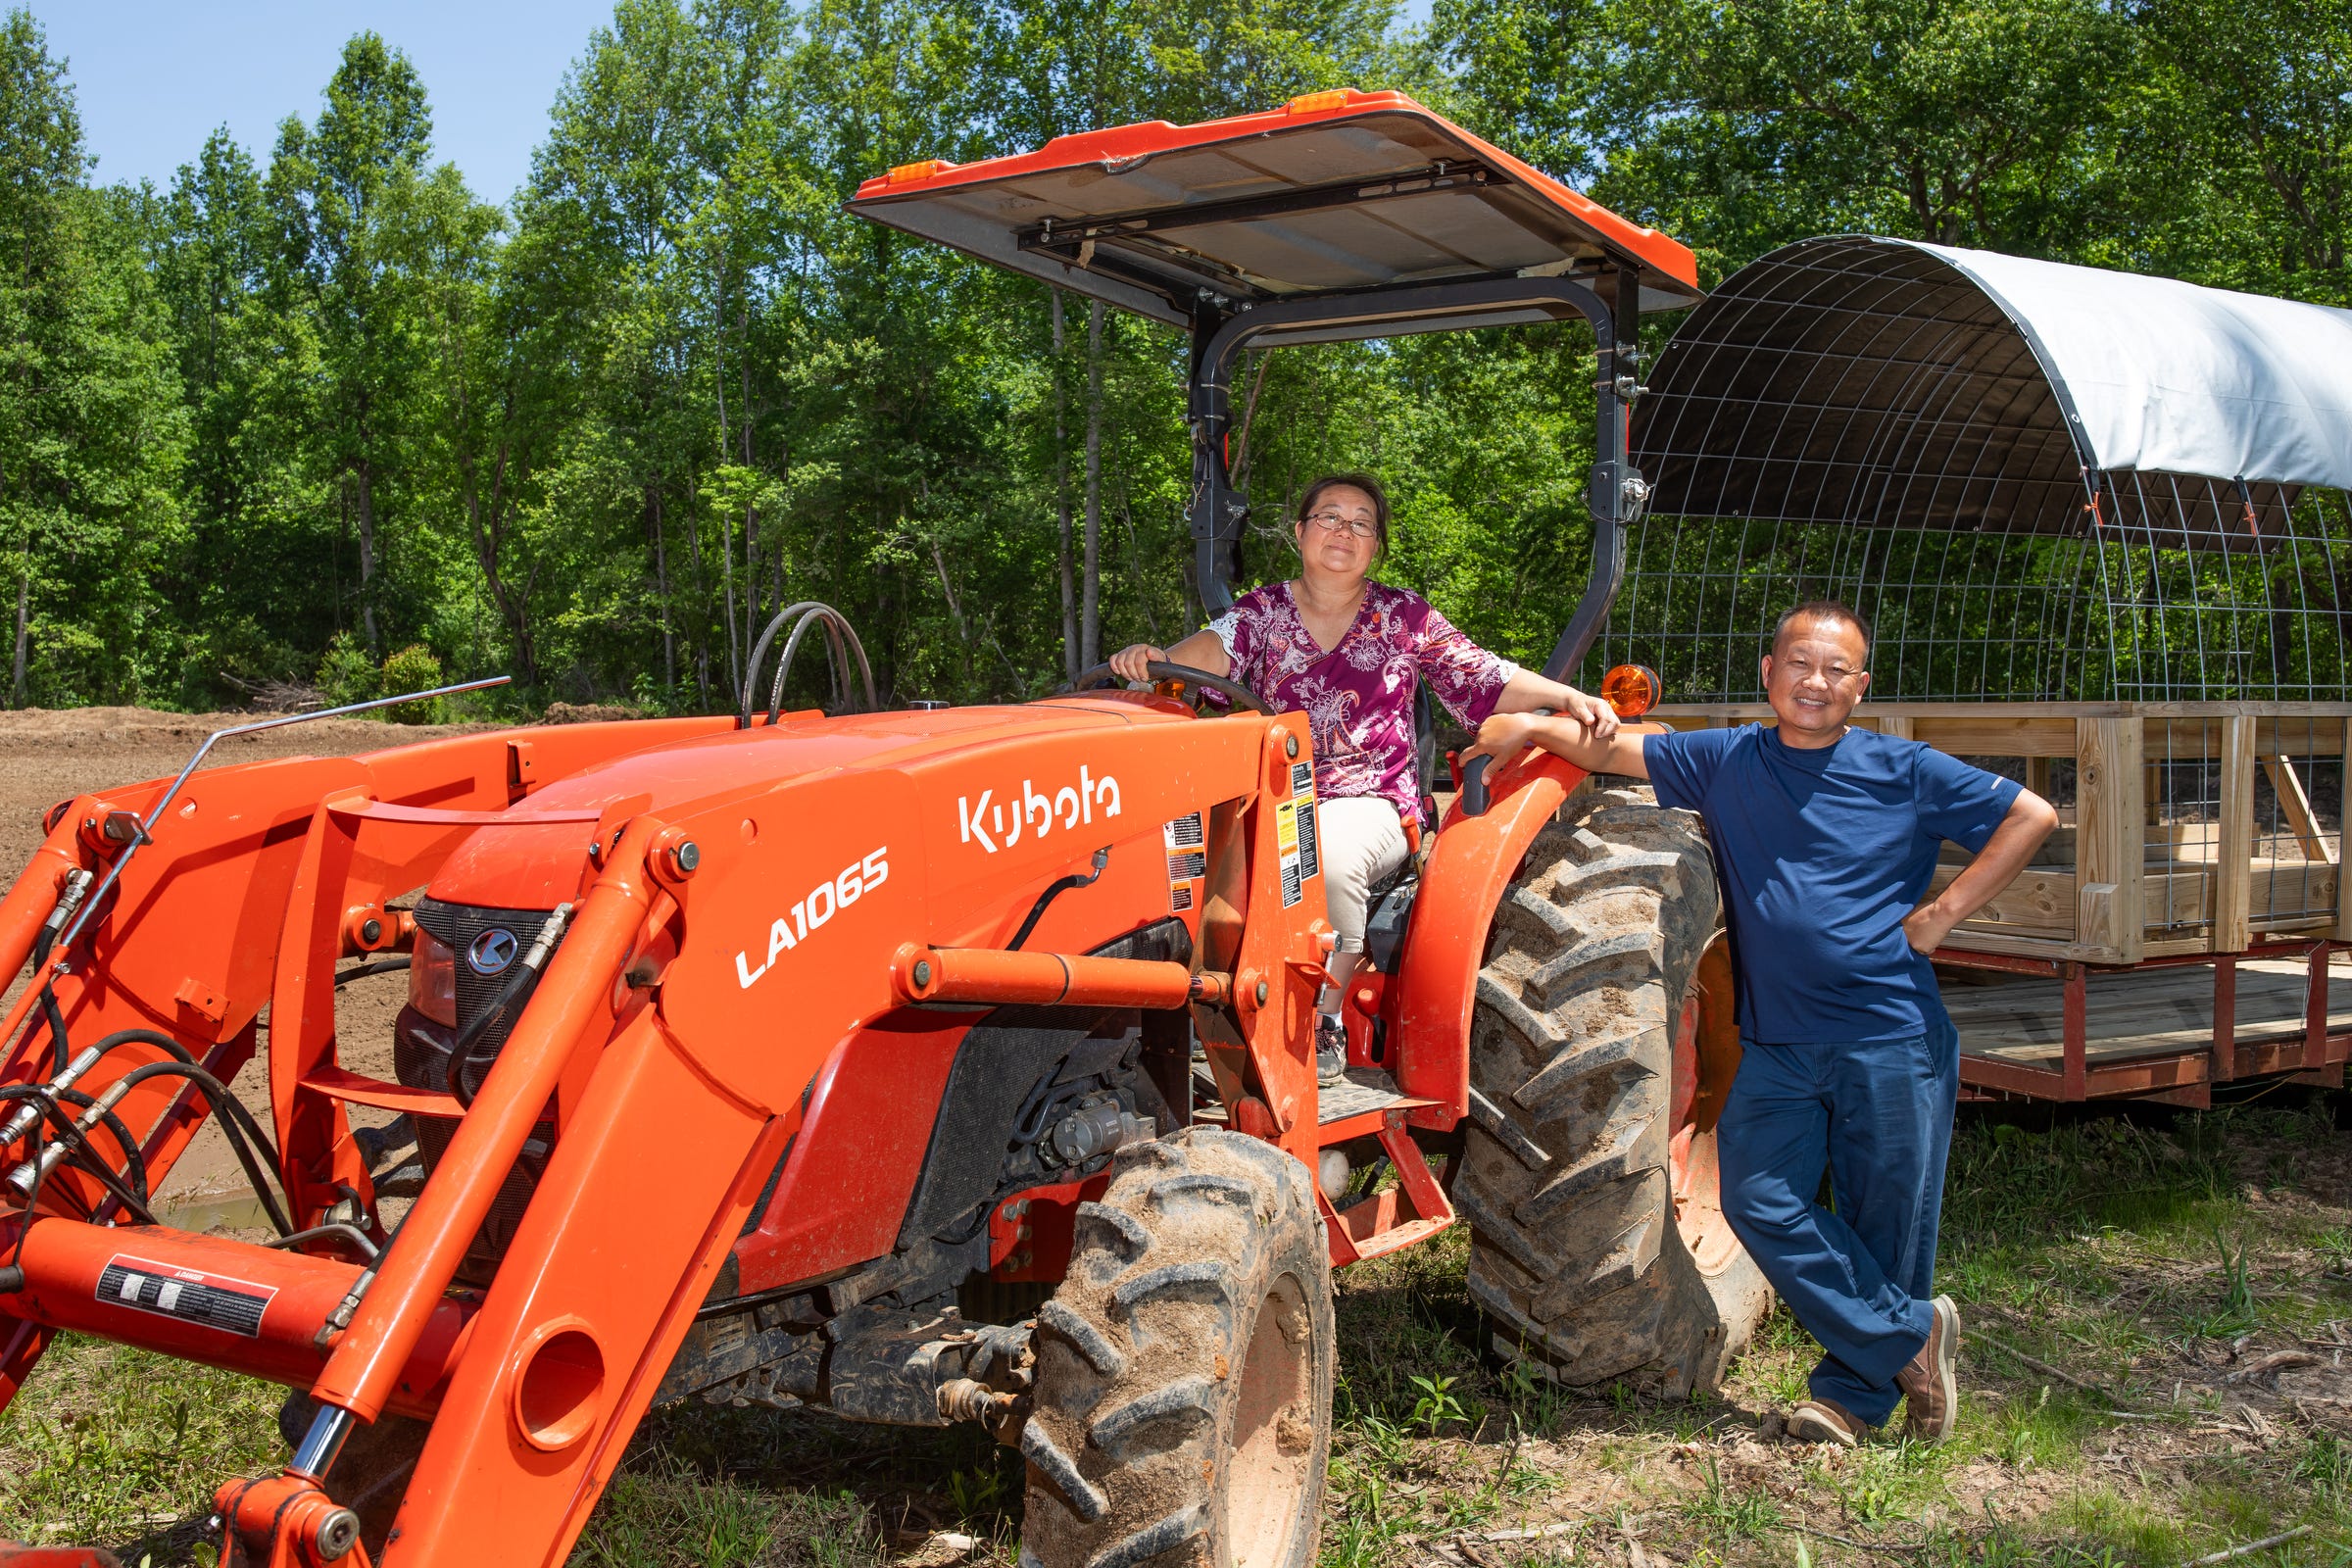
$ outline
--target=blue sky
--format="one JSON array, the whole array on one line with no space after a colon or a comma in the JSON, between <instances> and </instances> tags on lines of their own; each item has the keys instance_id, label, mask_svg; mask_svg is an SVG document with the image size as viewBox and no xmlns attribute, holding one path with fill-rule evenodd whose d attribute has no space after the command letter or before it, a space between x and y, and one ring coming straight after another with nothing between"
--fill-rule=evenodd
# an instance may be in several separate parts
<instances>
[{"instance_id":1,"label":"blue sky","mask_svg":"<svg viewBox=\"0 0 2352 1568\"><path fill-rule=\"evenodd\" d=\"M522 182L564 74L612 12L611 0L28 0L55 56L68 57L88 149L100 158L94 176L102 182L147 178L166 186L179 165L193 161L210 131L222 123L260 160L267 160L278 122L291 113L313 118L347 38L371 27L416 62L431 98L437 157L457 163L476 192L502 201Z\"/></svg>"},{"instance_id":2,"label":"blue sky","mask_svg":"<svg viewBox=\"0 0 2352 1568\"><path fill-rule=\"evenodd\" d=\"M290 113L313 119L345 41L356 31L372 27L416 63L432 101L437 158L457 163L477 194L503 201L522 183L564 74L612 10L609 0L27 0L48 35L51 53L69 59L88 149L100 159L94 176L101 182L146 178L166 187L179 165L193 161L210 131L222 123L259 160L267 160L278 122ZM1408 21L1426 21L1431 0L1405 0Z\"/></svg>"}]
</instances>

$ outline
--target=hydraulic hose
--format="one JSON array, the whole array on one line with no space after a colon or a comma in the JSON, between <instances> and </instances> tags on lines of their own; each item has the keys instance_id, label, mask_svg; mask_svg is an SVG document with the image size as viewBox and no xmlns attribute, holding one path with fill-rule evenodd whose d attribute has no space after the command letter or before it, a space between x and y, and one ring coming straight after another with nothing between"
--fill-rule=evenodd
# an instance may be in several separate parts
<instances>
[{"instance_id":1,"label":"hydraulic hose","mask_svg":"<svg viewBox=\"0 0 2352 1568\"><path fill-rule=\"evenodd\" d=\"M54 976L44 980L37 1002L40 1016L49 1030L53 1051L53 1075L64 1075L72 1058L65 1023L54 990ZM30 962L37 974L47 962L58 936L58 922L54 914L51 921L44 925L36 937ZM67 907L61 899L60 909Z\"/></svg>"},{"instance_id":2,"label":"hydraulic hose","mask_svg":"<svg viewBox=\"0 0 2352 1568\"><path fill-rule=\"evenodd\" d=\"M53 1091L61 1091L70 1087L96 1065L106 1054L126 1044L141 1043L155 1045L182 1062L193 1062L192 1056L172 1038L152 1030L132 1028L108 1036L78 1054L67 1064L59 1069L46 1087ZM39 1118L38 1107L28 1106L17 1112L0 1125L0 1149L13 1144L31 1130Z\"/></svg>"},{"instance_id":3,"label":"hydraulic hose","mask_svg":"<svg viewBox=\"0 0 2352 1568\"><path fill-rule=\"evenodd\" d=\"M406 970L412 966L412 956L404 954L378 959L336 971L332 983L337 988L356 980L382 973Z\"/></svg>"},{"instance_id":4,"label":"hydraulic hose","mask_svg":"<svg viewBox=\"0 0 2352 1568\"><path fill-rule=\"evenodd\" d=\"M818 601L801 601L785 608L773 616L755 644L747 665L737 728L749 728L760 665L772 641L788 620L798 618L779 658L770 693L768 719L771 726L780 714L785 679L811 618L821 622L826 632L828 659L837 703L848 689L852 655L863 689L866 710L877 710L879 707L869 662L854 628L838 611Z\"/></svg>"},{"instance_id":5,"label":"hydraulic hose","mask_svg":"<svg viewBox=\"0 0 2352 1568\"><path fill-rule=\"evenodd\" d=\"M1023 922L1007 946L1007 951L1020 951L1051 904L1062 893L1091 886L1102 875L1109 854L1109 848L1105 846L1094 852L1091 872L1067 875L1052 883L1035 902Z\"/></svg>"},{"instance_id":6,"label":"hydraulic hose","mask_svg":"<svg viewBox=\"0 0 2352 1568\"><path fill-rule=\"evenodd\" d=\"M554 910L499 994L460 1029L451 1042L446 1072L448 1090L461 1105L469 1108L479 1086L466 1080L468 1071L478 1063L474 1053L479 1041L497 1019L519 1000L526 1003L574 907L566 902ZM480 1058L485 1077L490 1058Z\"/></svg>"},{"instance_id":7,"label":"hydraulic hose","mask_svg":"<svg viewBox=\"0 0 2352 1568\"><path fill-rule=\"evenodd\" d=\"M41 1113L59 1127L59 1143L38 1151L30 1166L33 1173L24 1195L27 1211L37 1200L39 1189L57 1164L69 1158L103 1184L117 1200L122 1201L143 1224L157 1223L146 1202L144 1165L125 1127L93 1102L81 1122L67 1117L47 1088L22 1085L0 1090L0 1100L33 1097L39 1101ZM110 1128L128 1155L130 1168L136 1172L138 1191L134 1192L88 1145L87 1130L103 1119L113 1124ZM89 1099L71 1090L61 1093L85 1102Z\"/></svg>"},{"instance_id":8,"label":"hydraulic hose","mask_svg":"<svg viewBox=\"0 0 2352 1568\"><path fill-rule=\"evenodd\" d=\"M256 1156L256 1147L267 1152L271 1169L280 1164L279 1154L241 1102L210 1072L185 1060L173 1060L137 1066L108 1086L94 1105L110 1109L138 1085L154 1078L170 1076L185 1078L203 1092L271 1224L281 1237L295 1231ZM44 1155L33 1162L33 1191L44 1169L56 1162ZM12 1183L26 1191L22 1164L9 1176ZM85 1112L85 1122L96 1119Z\"/></svg>"},{"instance_id":9,"label":"hydraulic hose","mask_svg":"<svg viewBox=\"0 0 2352 1568\"><path fill-rule=\"evenodd\" d=\"M99 1120L122 1151L125 1158L124 1174L135 1196L143 1205L150 1196L144 1161L137 1142L110 1107L99 1112ZM0 1102L30 1102L46 1113L48 1102L53 1099L86 1110L95 1108L96 1103L91 1097L75 1089L28 1085L0 1087ZM67 1127L79 1131L72 1121L64 1121Z\"/></svg>"}]
</instances>

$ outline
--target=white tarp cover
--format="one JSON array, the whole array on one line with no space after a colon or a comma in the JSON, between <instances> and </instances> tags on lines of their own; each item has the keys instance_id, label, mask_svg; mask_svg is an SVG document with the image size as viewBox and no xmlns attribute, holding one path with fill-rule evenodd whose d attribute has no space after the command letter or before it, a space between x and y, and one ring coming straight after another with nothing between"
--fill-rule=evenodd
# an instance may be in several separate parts
<instances>
[{"instance_id":1,"label":"white tarp cover","mask_svg":"<svg viewBox=\"0 0 2352 1568\"><path fill-rule=\"evenodd\" d=\"M2000 306L2031 341L2047 374L2072 401L2082 438L2098 467L2352 488L2352 311L2197 286L2179 280L1906 241L1881 241L1913 245L1963 271Z\"/></svg>"}]
</instances>

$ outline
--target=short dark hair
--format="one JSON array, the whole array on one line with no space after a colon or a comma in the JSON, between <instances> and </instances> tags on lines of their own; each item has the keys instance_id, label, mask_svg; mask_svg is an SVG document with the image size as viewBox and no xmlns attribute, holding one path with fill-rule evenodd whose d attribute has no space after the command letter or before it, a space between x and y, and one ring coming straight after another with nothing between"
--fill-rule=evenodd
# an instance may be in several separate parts
<instances>
[{"instance_id":1,"label":"short dark hair","mask_svg":"<svg viewBox=\"0 0 2352 1568\"><path fill-rule=\"evenodd\" d=\"M1330 489L1340 487L1355 488L1370 496L1374 506L1377 543L1383 552L1389 547L1391 509L1385 491L1377 479L1365 473L1342 472L1322 476L1307 486L1296 508L1294 525L1304 524L1322 495Z\"/></svg>"},{"instance_id":2,"label":"short dark hair","mask_svg":"<svg viewBox=\"0 0 2352 1568\"><path fill-rule=\"evenodd\" d=\"M1777 622L1771 643L1771 652L1777 656L1791 625L1799 619L1811 618L1847 624L1859 633L1865 645L1864 663L1868 663L1873 642L1873 633L1869 622L1857 612L1843 602L1833 600L1816 600L1801 603L1783 613Z\"/></svg>"}]
</instances>

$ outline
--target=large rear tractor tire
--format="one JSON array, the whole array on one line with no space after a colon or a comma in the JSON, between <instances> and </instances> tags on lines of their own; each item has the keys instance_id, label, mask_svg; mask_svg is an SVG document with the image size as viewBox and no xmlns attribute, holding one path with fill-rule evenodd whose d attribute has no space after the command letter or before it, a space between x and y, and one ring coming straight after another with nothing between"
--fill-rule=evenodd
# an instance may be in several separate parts
<instances>
[{"instance_id":1,"label":"large rear tractor tire","mask_svg":"<svg viewBox=\"0 0 2352 1568\"><path fill-rule=\"evenodd\" d=\"M1306 1170L1275 1147L1238 1134L1195 1128L1118 1152L1114 1177L1100 1202L1080 1205L1069 1274L1037 1315L1034 1407L1019 1444L1029 1463L1021 1562L1025 1568L1137 1568L1161 1564L1204 1568L1306 1568L1315 1558L1329 1446L1335 1336L1328 1257Z\"/></svg>"},{"instance_id":2,"label":"large rear tractor tire","mask_svg":"<svg viewBox=\"0 0 2352 1568\"><path fill-rule=\"evenodd\" d=\"M1538 838L1498 906L1478 985L1471 1048L1472 1130L1453 1200L1474 1229L1468 1289L1490 1323L1495 1352L1572 1388L1619 1384L1672 1398L1714 1389L1770 1306L1771 1291L1721 1214L1714 1127L1740 1054L1715 869L1697 817L1658 808L1649 790L1598 779L1581 789Z\"/></svg>"}]
</instances>

